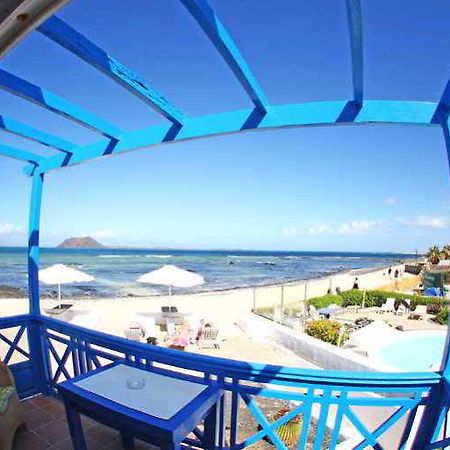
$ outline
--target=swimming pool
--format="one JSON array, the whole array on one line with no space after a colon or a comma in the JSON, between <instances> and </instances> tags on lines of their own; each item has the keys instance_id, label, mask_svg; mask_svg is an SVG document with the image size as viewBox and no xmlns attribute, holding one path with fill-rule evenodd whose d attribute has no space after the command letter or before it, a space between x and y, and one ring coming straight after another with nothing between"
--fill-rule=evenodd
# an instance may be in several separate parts
<instances>
[{"instance_id":1,"label":"swimming pool","mask_svg":"<svg viewBox=\"0 0 450 450\"><path fill-rule=\"evenodd\" d=\"M398 337L383 345L376 350L370 353L370 357L374 359L383 366L388 366L394 370L403 371L424 371L433 370L439 365L441 360L445 342L446 331L415 331L413 332L404 332Z\"/></svg>"}]
</instances>

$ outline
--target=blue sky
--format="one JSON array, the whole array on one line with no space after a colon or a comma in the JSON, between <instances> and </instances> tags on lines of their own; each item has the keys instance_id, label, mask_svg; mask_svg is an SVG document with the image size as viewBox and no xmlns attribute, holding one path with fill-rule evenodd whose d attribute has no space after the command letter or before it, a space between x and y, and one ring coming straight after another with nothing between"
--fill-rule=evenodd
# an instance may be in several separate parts
<instances>
[{"instance_id":1,"label":"blue sky","mask_svg":"<svg viewBox=\"0 0 450 450\"><path fill-rule=\"evenodd\" d=\"M42 227L42 244L52 246L68 236L90 235L107 244L162 247L382 251L420 251L432 244L449 242L450 213L448 193L448 167L441 131L436 128L379 126L345 127L269 131L187 142L135 152L51 173L46 179ZM75 0L57 14L138 73L187 115L194 116L249 107L250 101L210 43L177 0L135 0L131 9L128 2ZM272 104L345 99L351 97L351 77L344 1L317 0L313 2L232 0L211 2L241 49ZM363 2L365 58L365 98L374 99L438 100L450 75L450 10L444 0ZM128 131L165 121L123 88L35 32L18 45L1 63L1 67L72 100ZM2 158L0 162L0 245L23 245L26 241L27 212L30 181L21 173L22 164ZM94 133L1 91L1 113L79 143L95 142L98 138ZM1 133L0 141L51 156L53 150Z\"/></svg>"}]
</instances>

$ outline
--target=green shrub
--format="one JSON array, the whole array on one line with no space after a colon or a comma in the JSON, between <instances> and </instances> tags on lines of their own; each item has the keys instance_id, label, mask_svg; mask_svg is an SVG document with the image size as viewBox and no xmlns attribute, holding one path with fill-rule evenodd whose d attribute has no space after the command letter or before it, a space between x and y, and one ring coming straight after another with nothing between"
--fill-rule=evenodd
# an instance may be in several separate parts
<instances>
[{"instance_id":1,"label":"green shrub","mask_svg":"<svg viewBox=\"0 0 450 450\"><path fill-rule=\"evenodd\" d=\"M343 299L343 305L344 307L356 305L362 306L363 296L363 291L359 290L347 290L349 291L344 291L340 294ZM364 303L368 306L373 306L371 305L367 305L367 301Z\"/></svg>"},{"instance_id":2,"label":"green shrub","mask_svg":"<svg viewBox=\"0 0 450 450\"><path fill-rule=\"evenodd\" d=\"M336 321L325 319L319 319L308 323L305 330L307 334L313 337L334 345L341 345L349 336L347 331L345 327L340 323Z\"/></svg>"},{"instance_id":3,"label":"green shrub","mask_svg":"<svg viewBox=\"0 0 450 450\"><path fill-rule=\"evenodd\" d=\"M384 303L386 302L387 298L395 298L400 303L400 299L397 297L397 293L383 291L379 291L375 290L376 291L368 291L367 293L367 297L369 300L370 306L375 306L379 307ZM397 301L396 302L396 309L398 306ZM402 299L407 297L401 296ZM393 294L395 295L390 295Z\"/></svg>"},{"instance_id":4,"label":"green shrub","mask_svg":"<svg viewBox=\"0 0 450 450\"><path fill-rule=\"evenodd\" d=\"M447 325L448 323L449 312L448 308L442 308L437 314L434 319L437 323L444 325Z\"/></svg>"},{"instance_id":5,"label":"green shrub","mask_svg":"<svg viewBox=\"0 0 450 450\"><path fill-rule=\"evenodd\" d=\"M341 295L336 295L328 294L326 295L309 299L307 303L310 305L312 305L317 309L323 308L327 307L332 304L335 304L341 307L343 303L343 299Z\"/></svg>"},{"instance_id":6,"label":"green shrub","mask_svg":"<svg viewBox=\"0 0 450 450\"><path fill-rule=\"evenodd\" d=\"M388 298L392 298L396 299L395 306L397 308L402 300L407 299L411 300L411 309L414 310L417 305L426 305L428 314L436 314L441 310L443 306L447 304L447 300L442 298L425 296L395 292L373 290L375 291L366 291L366 295L364 303L365 307L381 306ZM341 293L343 300L343 306L345 307L353 305L362 306L363 296L363 291L359 290L349 290Z\"/></svg>"}]
</instances>

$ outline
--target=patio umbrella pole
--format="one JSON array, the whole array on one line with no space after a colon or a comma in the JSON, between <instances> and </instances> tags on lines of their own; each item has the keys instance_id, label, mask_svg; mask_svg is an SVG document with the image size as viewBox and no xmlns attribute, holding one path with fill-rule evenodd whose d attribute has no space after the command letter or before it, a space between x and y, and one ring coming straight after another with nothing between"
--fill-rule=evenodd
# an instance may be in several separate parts
<instances>
[{"instance_id":1,"label":"patio umbrella pole","mask_svg":"<svg viewBox=\"0 0 450 450\"><path fill-rule=\"evenodd\" d=\"M61 300L61 288L59 283L58 285L58 301L60 304Z\"/></svg>"}]
</instances>

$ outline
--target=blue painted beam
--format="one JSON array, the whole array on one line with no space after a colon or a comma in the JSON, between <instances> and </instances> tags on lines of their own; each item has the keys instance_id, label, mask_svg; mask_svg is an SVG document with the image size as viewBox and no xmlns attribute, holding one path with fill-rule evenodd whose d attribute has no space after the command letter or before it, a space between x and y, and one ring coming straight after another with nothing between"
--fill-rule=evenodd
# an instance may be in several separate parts
<instances>
[{"instance_id":1,"label":"blue painted beam","mask_svg":"<svg viewBox=\"0 0 450 450\"><path fill-rule=\"evenodd\" d=\"M351 51L352 73L353 87L354 101L360 104L363 100L363 48L362 25L362 18L360 0L346 0L348 18L350 37Z\"/></svg>"},{"instance_id":2,"label":"blue painted beam","mask_svg":"<svg viewBox=\"0 0 450 450\"><path fill-rule=\"evenodd\" d=\"M40 26L37 30L66 49L93 66L126 88L132 93L152 106L161 114L175 124L182 125L184 121L184 117L182 113L169 103L169 101L135 73L125 66L116 60L102 49L93 43L66 23L57 17L53 16Z\"/></svg>"},{"instance_id":3,"label":"blue painted beam","mask_svg":"<svg viewBox=\"0 0 450 450\"><path fill-rule=\"evenodd\" d=\"M99 132L107 137L119 139L121 133L119 129L81 107L49 91L43 89L27 81L4 70L0 69L0 88L25 99L55 113L63 116L93 130Z\"/></svg>"},{"instance_id":4,"label":"blue painted beam","mask_svg":"<svg viewBox=\"0 0 450 450\"><path fill-rule=\"evenodd\" d=\"M14 148L6 145L0 144L0 155L1 155L18 160L26 162L32 163L34 167L42 162L44 158L38 155L31 152L26 151Z\"/></svg>"},{"instance_id":5,"label":"blue painted beam","mask_svg":"<svg viewBox=\"0 0 450 450\"><path fill-rule=\"evenodd\" d=\"M35 315L40 315L39 287L39 277L38 273L39 269L39 239L40 221L42 198L44 175L36 173L32 179L32 185L30 201L28 240L28 286L29 292L30 314Z\"/></svg>"},{"instance_id":6,"label":"blue painted beam","mask_svg":"<svg viewBox=\"0 0 450 450\"><path fill-rule=\"evenodd\" d=\"M197 22L224 59L250 97L257 109L262 112L266 112L268 107L268 101L264 93L257 80L250 69L246 61L242 55L228 32L206 0L180 0Z\"/></svg>"},{"instance_id":7,"label":"blue painted beam","mask_svg":"<svg viewBox=\"0 0 450 450\"><path fill-rule=\"evenodd\" d=\"M154 126L141 130L125 133L112 149L111 141L106 139L87 146L79 147L68 160L61 155L56 155L46 158L36 170L46 172L65 166L75 165L103 156L125 152L156 145L227 134L232 134L247 130L264 130L293 127L320 126L329 126L339 124L368 124L385 123L409 125L440 126L433 120L438 104L429 102L387 101L364 101L360 108L354 108L354 101L338 101L334 102L320 102L275 106L270 107L264 116L259 115L255 116L253 109L242 110L188 119L182 128L175 133L170 125L164 125Z\"/></svg>"},{"instance_id":8,"label":"blue painted beam","mask_svg":"<svg viewBox=\"0 0 450 450\"><path fill-rule=\"evenodd\" d=\"M73 143L29 126L13 119L0 115L0 128L8 132L25 138L56 149L68 153L72 153L77 146Z\"/></svg>"}]
</instances>

